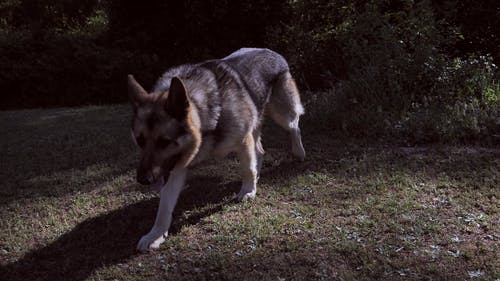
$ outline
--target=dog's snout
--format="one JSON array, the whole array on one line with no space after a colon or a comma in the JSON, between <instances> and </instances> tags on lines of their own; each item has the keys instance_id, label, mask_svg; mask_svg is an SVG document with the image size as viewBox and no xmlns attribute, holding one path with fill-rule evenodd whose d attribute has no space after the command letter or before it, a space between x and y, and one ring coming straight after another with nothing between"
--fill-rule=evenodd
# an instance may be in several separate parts
<instances>
[{"instance_id":1,"label":"dog's snout","mask_svg":"<svg viewBox=\"0 0 500 281\"><path fill-rule=\"evenodd\" d=\"M149 185L153 183L153 176L151 172L138 170L137 173L137 182L143 185Z\"/></svg>"}]
</instances>

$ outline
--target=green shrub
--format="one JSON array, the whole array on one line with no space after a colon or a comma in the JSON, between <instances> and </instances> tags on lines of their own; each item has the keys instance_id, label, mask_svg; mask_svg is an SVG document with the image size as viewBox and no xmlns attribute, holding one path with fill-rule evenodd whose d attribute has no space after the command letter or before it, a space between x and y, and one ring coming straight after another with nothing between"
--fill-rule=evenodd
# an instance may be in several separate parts
<instances>
[{"instance_id":1,"label":"green shrub","mask_svg":"<svg viewBox=\"0 0 500 281\"><path fill-rule=\"evenodd\" d=\"M0 109L126 102L124 79L127 73L134 73L140 82L147 87L167 68L177 64L224 56L240 47L268 47L282 53L287 59L302 91L308 114L304 118L329 131L340 131L349 136L404 137L409 142L488 140L499 133L499 72L493 61L498 58L494 8L495 0L484 1L476 5L473 1L395 0L345 0L243 1L208 1L196 0L188 2L153 0L147 2L86 0L82 1L41 1L14 0L0 4L0 86L5 94ZM470 29L477 15L485 16L486 21L477 20L481 27ZM475 4L470 11L462 9Z\"/></svg>"},{"instance_id":2,"label":"green shrub","mask_svg":"<svg viewBox=\"0 0 500 281\"><path fill-rule=\"evenodd\" d=\"M55 106L68 106L94 103L105 103L120 102L126 100L125 78L127 73L132 73L138 69L143 69L146 74L153 72L151 69L157 65L157 57L108 48L99 45L78 35L50 33L36 34L26 31L15 32L3 32L0 38L0 86L6 94L1 104L1 108L21 108ZM153 78L143 74L142 80L152 83Z\"/></svg>"},{"instance_id":3,"label":"green shrub","mask_svg":"<svg viewBox=\"0 0 500 281\"><path fill-rule=\"evenodd\" d=\"M348 75L334 86L331 90L306 97L308 112L317 123L353 136L401 136L411 143L462 140L488 140L493 135L499 132L499 87L498 70L490 57L484 56L452 59L442 50L453 44L455 34L448 28L449 33L443 34L444 29L435 21L429 2L399 1L403 4L396 9L387 8L382 1L371 1L354 16L355 20L336 29L335 38L339 40Z\"/></svg>"},{"instance_id":4,"label":"green shrub","mask_svg":"<svg viewBox=\"0 0 500 281\"><path fill-rule=\"evenodd\" d=\"M400 128L409 141L418 143L434 141L443 141L447 142L460 141L484 141L494 143L495 134L500 133L500 85L497 66L493 63L491 57L480 56L476 58L472 57L464 60L457 58L448 62L447 66L442 69L442 73L437 78L431 93L423 103L415 103L407 115L400 124Z\"/></svg>"},{"instance_id":5,"label":"green shrub","mask_svg":"<svg viewBox=\"0 0 500 281\"><path fill-rule=\"evenodd\" d=\"M341 78L345 78L347 74L344 63L344 59L337 36L341 32L354 20L354 5L352 1L334 0L315 0L311 1L287 1L287 5L282 8L280 23L268 26L266 33L266 45L280 52L287 58L300 85L304 88L315 90L319 90L331 87Z\"/></svg>"},{"instance_id":6,"label":"green shrub","mask_svg":"<svg viewBox=\"0 0 500 281\"><path fill-rule=\"evenodd\" d=\"M424 99L430 93L436 75L445 59L438 51L438 45L446 41L435 27L432 13L426 3L412 4L413 1L402 1L402 6L392 10L385 7L381 1L372 1L356 11L335 31L336 37L340 44L347 71L347 77L335 85L335 95L330 95L331 99L335 99L335 109L329 119L334 120L343 120L334 123L336 127L357 135L378 135L402 117L412 107L412 103L419 102Z\"/></svg>"}]
</instances>

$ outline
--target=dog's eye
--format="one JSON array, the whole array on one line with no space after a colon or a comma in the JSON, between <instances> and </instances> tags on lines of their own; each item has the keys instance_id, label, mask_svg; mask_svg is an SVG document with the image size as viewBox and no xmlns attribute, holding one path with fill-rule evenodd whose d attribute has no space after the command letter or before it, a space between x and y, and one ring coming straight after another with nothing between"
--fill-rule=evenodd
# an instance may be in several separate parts
<instances>
[{"instance_id":1,"label":"dog's eye","mask_svg":"<svg viewBox=\"0 0 500 281\"><path fill-rule=\"evenodd\" d=\"M160 137L157 141L157 144L156 144L158 148L163 149L167 147L172 141L171 140L164 137Z\"/></svg>"},{"instance_id":2,"label":"dog's eye","mask_svg":"<svg viewBox=\"0 0 500 281\"><path fill-rule=\"evenodd\" d=\"M144 135L141 134L140 136L136 138L136 141L138 145L140 148L144 148L145 144L145 140Z\"/></svg>"}]
</instances>

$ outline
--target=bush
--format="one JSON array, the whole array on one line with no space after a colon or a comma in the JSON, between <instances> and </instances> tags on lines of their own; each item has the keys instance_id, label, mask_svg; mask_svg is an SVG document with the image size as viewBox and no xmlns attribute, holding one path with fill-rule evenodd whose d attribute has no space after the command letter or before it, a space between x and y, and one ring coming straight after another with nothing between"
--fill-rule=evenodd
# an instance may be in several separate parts
<instances>
[{"instance_id":1,"label":"bush","mask_svg":"<svg viewBox=\"0 0 500 281\"><path fill-rule=\"evenodd\" d=\"M380 1L373 1L363 6L348 24L342 24L343 28L337 28L335 33L336 39L340 44L348 77L339 81L330 91L312 95L308 101L308 111L321 112L313 117L320 123L354 136L404 136L409 143L441 141L485 139L499 131L498 124L499 109L498 105L499 95L498 71L491 58L486 56L452 59L442 51L454 43L454 32L445 32L435 20L429 2L400 1L401 5L397 7L389 7Z\"/></svg>"},{"instance_id":2,"label":"bush","mask_svg":"<svg viewBox=\"0 0 500 281\"><path fill-rule=\"evenodd\" d=\"M351 136L403 136L413 143L419 142L485 139L498 133L499 72L493 62L498 59L495 6L493 0L475 5L474 1L394 0L379 0L243 1L172 1L150 0L145 3L134 1L102 1L98 0L72 1L49 0L35 3L27 0L8 1L0 6L0 86L7 94L0 108L18 108L126 102L124 79L127 73L135 74L140 82L147 87L167 68L179 64L224 56L238 48L246 46L269 47L283 54L288 60L301 88L308 113L305 118L331 131L337 130ZM480 20L474 21L477 15L485 16ZM469 11L463 7L474 6Z\"/></svg>"},{"instance_id":3,"label":"bush","mask_svg":"<svg viewBox=\"0 0 500 281\"><path fill-rule=\"evenodd\" d=\"M36 34L26 31L17 31L15 32L4 32L0 40L0 87L7 93L1 104L2 109L56 106L70 106L88 104L121 102L126 99L125 78L127 74L142 68L147 73L154 72L150 69L156 65L157 57L102 47L78 35L50 33ZM142 80L154 80L150 76Z\"/></svg>"},{"instance_id":4,"label":"bush","mask_svg":"<svg viewBox=\"0 0 500 281\"><path fill-rule=\"evenodd\" d=\"M443 141L447 142L460 141L464 142L477 141L494 142L494 135L500 133L500 86L497 66L493 63L491 57L481 56L477 58L471 57L464 60L457 58L448 62L447 66L442 69L442 73L437 78L430 96L422 103L415 103L412 109L402 121L400 128L412 143L419 143L435 141Z\"/></svg>"},{"instance_id":5,"label":"bush","mask_svg":"<svg viewBox=\"0 0 500 281\"><path fill-rule=\"evenodd\" d=\"M337 37L354 19L353 13L355 9L353 1L312 0L314 1L289 1L282 9L280 24L268 26L266 37L266 45L281 53L287 58L298 81L299 85L310 90L319 90L332 87L341 79L346 78L347 71L345 67L343 51Z\"/></svg>"}]
</instances>

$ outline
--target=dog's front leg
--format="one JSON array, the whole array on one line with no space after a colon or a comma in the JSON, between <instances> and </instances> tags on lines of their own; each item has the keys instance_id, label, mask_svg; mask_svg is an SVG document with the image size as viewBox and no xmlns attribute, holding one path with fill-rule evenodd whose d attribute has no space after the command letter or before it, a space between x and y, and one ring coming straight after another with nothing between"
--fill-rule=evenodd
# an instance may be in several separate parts
<instances>
[{"instance_id":1,"label":"dog's front leg","mask_svg":"<svg viewBox=\"0 0 500 281\"><path fill-rule=\"evenodd\" d=\"M165 241L165 237L168 235L168 231L172 220L172 213L178 199L180 193L184 186L187 172L187 168L177 168L171 171L169 178L165 186L162 187L160 194L160 201L155 222L150 232L142 237L137 246L138 251L145 251L149 249L157 249L161 243Z\"/></svg>"},{"instance_id":2,"label":"dog's front leg","mask_svg":"<svg viewBox=\"0 0 500 281\"><path fill-rule=\"evenodd\" d=\"M257 172L257 158L255 144L254 139L251 133L246 136L239 152L240 163L240 167L242 172L242 185L240 190L237 196L237 201L245 201L254 199L256 195Z\"/></svg>"}]
</instances>

